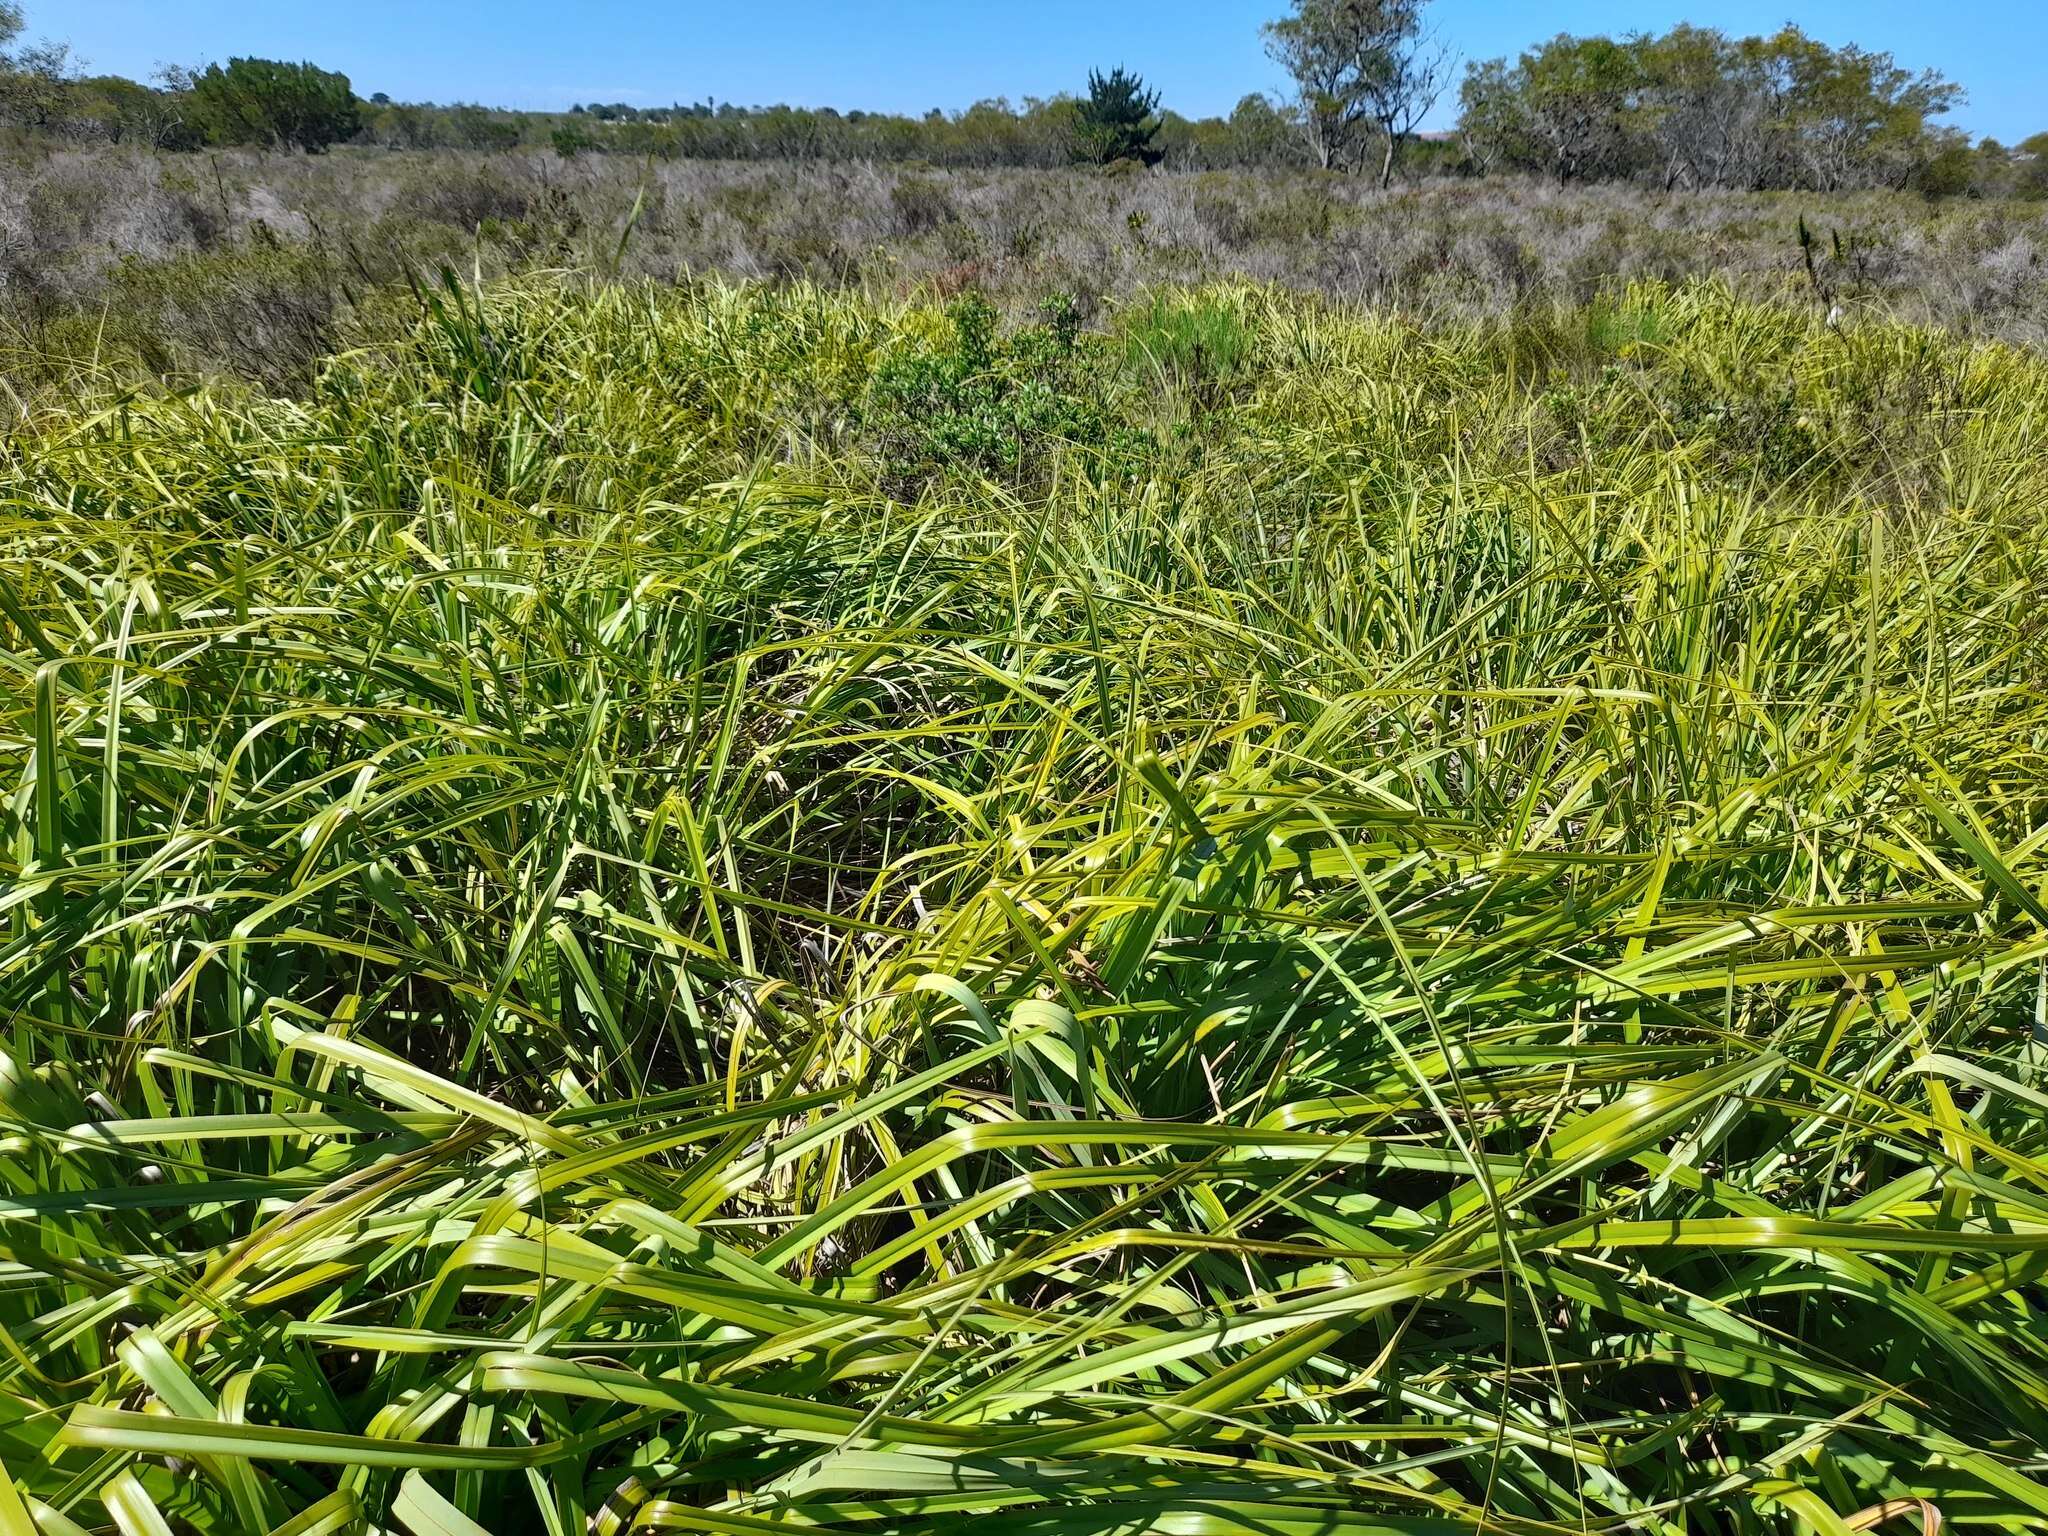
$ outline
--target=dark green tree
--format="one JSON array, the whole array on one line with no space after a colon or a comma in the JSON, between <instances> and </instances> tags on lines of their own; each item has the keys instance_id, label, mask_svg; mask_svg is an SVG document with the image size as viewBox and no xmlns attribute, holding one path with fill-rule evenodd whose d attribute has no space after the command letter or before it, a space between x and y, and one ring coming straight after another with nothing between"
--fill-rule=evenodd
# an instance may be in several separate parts
<instances>
[{"instance_id":1,"label":"dark green tree","mask_svg":"<svg viewBox=\"0 0 2048 1536\"><path fill-rule=\"evenodd\" d=\"M1076 158L1088 163L1105 165L1120 161L1136 161L1150 165L1160 157L1153 143L1161 129L1158 91L1148 91L1141 77L1119 66L1106 76L1095 70L1090 72L1087 96L1075 104L1074 150Z\"/></svg>"},{"instance_id":2,"label":"dark green tree","mask_svg":"<svg viewBox=\"0 0 2048 1536\"><path fill-rule=\"evenodd\" d=\"M318 152L355 136L361 126L358 105L347 76L304 63L297 64L249 58L233 58L225 68L215 64L190 77L192 122L209 142L217 144L259 144Z\"/></svg>"}]
</instances>

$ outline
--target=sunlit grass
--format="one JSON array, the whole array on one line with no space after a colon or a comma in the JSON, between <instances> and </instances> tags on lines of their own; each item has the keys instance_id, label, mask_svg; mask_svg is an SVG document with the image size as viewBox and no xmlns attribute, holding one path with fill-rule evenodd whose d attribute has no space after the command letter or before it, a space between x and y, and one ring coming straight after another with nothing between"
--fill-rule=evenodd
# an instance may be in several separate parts
<instances>
[{"instance_id":1,"label":"sunlit grass","mask_svg":"<svg viewBox=\"0 0 2048 1536\"><path fill-rule=\"evenodd\" d=\"M2047 367L2021 353L1740 305L1711 290L1616 294L1595 311L1448 329L1243 291L1152 303L981 402L1065 388L1090 442L1032 438L1013 481L906 477L875 432L870 372L903 349L946 345L941 319L806 290L581 290L542 280L481 298L448 288L406 345L339 361L301 403L206 391L42 420L0 459L8 755L0 1166L0 1532L765 1530L1247 1533L1860 1530L1885 1517L2033 1529L2048 1521L2048 1045Z\"/></svg>"}]
</instances>

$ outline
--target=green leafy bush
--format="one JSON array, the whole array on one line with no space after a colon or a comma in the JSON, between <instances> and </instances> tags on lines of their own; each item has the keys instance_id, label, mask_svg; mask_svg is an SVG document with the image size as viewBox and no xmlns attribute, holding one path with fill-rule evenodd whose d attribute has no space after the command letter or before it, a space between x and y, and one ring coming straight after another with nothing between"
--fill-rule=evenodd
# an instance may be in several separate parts
<instances>
[{"instance_id":1,"label":"green leafy bush","mask_svg":"<svg viewBox=\"0 0 2048 1536\"><path fill-rule=\"evenodd\" d=\"M194 126L213 144L250 144L318 151L353 137L360 125L357 103L348 77L313 65L237 57L224 66L211 65L190 80L189 113Z\"/></svg>"},{"instance_id":2,"label":"green leafy bush","mask_svg":"<svg viewBox=\"0 0 2048 1536\"><path fill-rule=\"evenodd\" d=\"M982 294L970 292L950 306L942 345L907 348L886 358L875 370L861 413L889 483L903 487L962 473L1018 481L1035 478L1061 448L1100 445L1110 436L1101 397L1103 383L1097 348L1084 340L1070 299L1045 303L1038 322L1004 335L997 311Z\"/></svg>"}]
</instances>

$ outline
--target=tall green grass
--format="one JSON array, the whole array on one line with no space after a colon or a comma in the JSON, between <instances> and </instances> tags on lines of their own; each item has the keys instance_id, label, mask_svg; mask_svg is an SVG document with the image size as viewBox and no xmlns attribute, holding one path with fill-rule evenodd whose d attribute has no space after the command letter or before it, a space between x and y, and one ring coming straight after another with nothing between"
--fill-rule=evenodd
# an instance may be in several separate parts
<instances>
[{"instance_id":1,"label":"tall green grass","mask_svg":"<svg viewBox=\"0 0 2048 1536\"><path fill-rule=\"evenodd\" d=\"M1008 1532L1016 1536L1859 1531L1896 1518L2022 1530L2048 1524L2048 539L2048 365L1859 318L1837 328L1704 289L1616 294L1595 312L1436 328L1249 290L1167 298L1058 346L1009 342L960 367L945 317L806 290L574 288L432 293L406 343L336 361L298 402L203 390L41 420L0 461L8 782L0 985L0 1532ZM899 462L905 370L1015 443L996 479Z\"/></svg>"}]
</instances>

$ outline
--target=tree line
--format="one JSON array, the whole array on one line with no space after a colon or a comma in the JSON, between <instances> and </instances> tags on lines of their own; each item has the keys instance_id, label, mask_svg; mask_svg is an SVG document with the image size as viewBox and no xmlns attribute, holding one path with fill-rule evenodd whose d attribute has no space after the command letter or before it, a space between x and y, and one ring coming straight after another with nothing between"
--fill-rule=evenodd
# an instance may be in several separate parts
<instances>
[{"instance_id":1,"label":"tree line","mask_svg":"<svg viewBox=\"0 0 2048 1536\"><path fill-rule=\"evenodd\" d=\"M24 44L24 19L14 0L0 0L0 120L20 130L76 140L127 141L173 150L236 144L321 151L343 143L394 149L532 150L734 160L892 160L956 167L1162 164L1189 169L1315 167L1376 177L1521 173L1570 182L1635 181L1674 190L1916 188L1932 195L2048 196L2048 133L2009 146L1971 139L1942 120L1962 101L1961 89L1932 70L1914 71L1885 53L1823 43L1791 25L1770 36L1737 37L1686 24L1659 35L1556 37L1515 57L1471 62L1456 85L1456 130L1423 136L1420 126L1453 91L1451 54L1427 21L1427 0L1298 0L1263 30L1268 51L1294 84L1286 95L1247 94L1229 115L1192 119L1162 107L1159 93L1127 68L1091 72L1084 91L1042 99L982 101L963 111L912 115L697 101L661 109L589 102L564 113L513 112L473 104L433 105L357 96L347 76L309 64L251 59L163 72L153 84L84 73L60 44Z\"/></svg>"},{"instance_id":2,"label":"tree line","mask_svg":"<svg viewBox=\"0 0 2048 1536\"><path fill-rule=\"evenodd\" d=\"M1470 70L1461 89L1461 137L1481 167L1529 171L1565 181L1638 180L1673 188L1794 188L1822 191L1941 182L1938 191L1963 190L1971 144L1964 134L1937 121L1961 101L1961 89L1932 71L1912 72L1886 54L1824 44L1791 25L1768 37L1733 38L1712 29L1682 25L1663 35L1623 39L1558 37L1509 62L1497 59Z\"/></svg>"}]
</instances>

